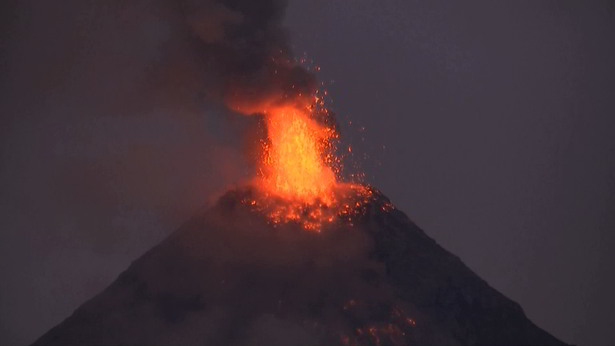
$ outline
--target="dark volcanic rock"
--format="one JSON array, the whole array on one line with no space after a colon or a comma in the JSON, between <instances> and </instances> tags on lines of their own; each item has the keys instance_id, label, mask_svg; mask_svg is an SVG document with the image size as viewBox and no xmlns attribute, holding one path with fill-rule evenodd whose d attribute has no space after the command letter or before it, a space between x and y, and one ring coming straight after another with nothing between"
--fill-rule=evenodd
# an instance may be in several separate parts
<instances>
[{"instance_id":1,"label":"dark volcanic rock","mask_svg":"<svg viewBox=\"0 0 615 346\"><path fill-rule=\"evenodd\" d=\"M217 205L193 219L132 264L111 286L76 310L70 317L37 340L34 345L132 344L147 345L413 345L559 345L563 344L528 320L520 306L492 288L463 264L459 258L447 252L399 211L390 207L387 199L377 193L363 215L351 222L339 222L319 233L307 231L292 223L272 228L263 215L240 201L253 193L248 189L230 192L221 198Z\"/></svg>"}]
</instances>

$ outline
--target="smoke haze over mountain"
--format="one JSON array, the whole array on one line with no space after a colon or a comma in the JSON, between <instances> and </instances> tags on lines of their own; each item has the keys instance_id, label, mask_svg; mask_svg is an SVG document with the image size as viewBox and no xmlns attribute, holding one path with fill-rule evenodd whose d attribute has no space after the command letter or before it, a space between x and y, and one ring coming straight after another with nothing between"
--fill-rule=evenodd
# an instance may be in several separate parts
<instances>
[{"instance_id":1,"label":"smoke haze over mountain","mask_svg":"<svg viewBox=\"0 0 615 346\"><path fill-rule=\"evenodd\" d=\"M227 110L225 94L265 85L255 99L287 91L288 81L302 80L309 90L312 78L288 64L288 79L269 80L267 56L278 48L286 49L284 58L307 51L323 69L321 76L330 82L336 110L354 121L355 128L341 122L345 136L370 157L363 164L370 178L437 241L457 255L490 284L523 306L530 319L567 343L613 344L611 327L615 322L613 267L615 171L613 130L615 62L613 7L610 3L509 3L505 7L476 1L464 6L454 4L359 0L352 5L323 1L292 1L285 14L283 1L242 1L206 2L129 1L5 2L2 7L0 74L0 344L28 344L114 280L122 269L232 184L252 175L252 163L246 149L259 136L257 120ZM264 29L265 36L250 36L256 26ZM244 37L255 45L241 46ZM355 131L365 124L366 132Z\"/></svg>"},{"instance_id":2,"label":"smoke haze over mountain","mask_svg":"<svg viewBox=\"0 0 615 346\"><path fill-rule=\"evenodd\" d=\"M2 220L0 300L0 344L24 344L35 339L32 331L46 329L80 303L108 284L126 264L158 241L212 197L249 173L249 165L242 157L242 142L237 140L243 131L252 131L249 119L228 113L222 106L204 100L207 80L194 52L185 26L173 17L174 12L160 6L170 3L73 1L60 3L21 2L3 12L9 30L3 31L2 97L1 206ZM141 233L142 227L150 227L147 233Z\"/></svg>"}]
</instances>

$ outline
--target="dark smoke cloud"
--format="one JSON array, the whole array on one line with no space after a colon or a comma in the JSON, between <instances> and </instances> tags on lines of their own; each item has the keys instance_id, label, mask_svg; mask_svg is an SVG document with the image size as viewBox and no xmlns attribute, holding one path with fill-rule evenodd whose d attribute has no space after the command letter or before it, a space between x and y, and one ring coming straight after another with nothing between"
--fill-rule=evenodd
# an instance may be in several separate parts
<instances>
[{"instance_id":1,"label":"dark smoke cloud","mask_svg":"<svg viewBox=\"0 0 615 346\"><path fill-rule=\"evenodd\" d=\"M194 212L232 184L251 175L252 168L245 151L259 136L258 119L237 114L226 107L230 97L257 104L266 99L278 102L286 95L313 88L315 78L293 62L281 20L286 4L276 1L155 1L140 2L105 1L23 2L5 3L1 12L3 17L0 93L0 254L0 344L26 344L68 315L74 308L106 286L128 263L165 236Z\"/></svg>"},{"instance_id":2,"label":"dark smoke cloud","mask_svg":"<svg viewBox=\"0 0 615 346\"><path fill-rule=\"evenodd\" d=\"M217 83L209 90L210 96L222 98L227 104L243 113L252 113L262 111L263 103L270 104L283 103L301 96L305 98L309 97L316 89L316 80L314 76L295 62L292 56L287 33L282 24L286 1L271 0L261 1L237 0L223 0L219 1L186 1L180 6L187 22L198 40L196 44L198 52L205 63L212 71Z\"/></svg>"},{"instance_id":3,"label":"dark smoke cloud","mask_svg":"<svg viewBox=\"0 0 615 346\"><path fill-rule=\"evenodd\" d=\"M257 1L239 0L221 0L199 1L188 0L179 3L178 7L183 22L190 30L190 41L198 61L199 68L206 70L207 82L204 86L205 97L209 103L222 104L234 111L245 114L261 114L271 107L289 104L312 108L312 118L338 131L340 127L335 118L335 114L313 104L313 96L319 91L316 75L296 61L291 50L287 31L282 23L287 2L276 0ZM261 139L264 132L261 128Z\"/></svg>"}]
</instances>

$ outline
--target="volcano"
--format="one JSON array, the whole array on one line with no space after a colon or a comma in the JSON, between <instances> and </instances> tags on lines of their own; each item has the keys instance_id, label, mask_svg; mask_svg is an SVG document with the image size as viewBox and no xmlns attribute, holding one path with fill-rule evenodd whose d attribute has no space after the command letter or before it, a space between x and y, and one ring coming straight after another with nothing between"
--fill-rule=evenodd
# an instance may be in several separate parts
<instances>
[{"instance_id":1,"label":"volcano","mask_svg":"<svg viewBox=\"0 0 615 346\"><path fill-rule=\"evenodd\" d=\"M258 192L252 187L243 187L227 192L213 207L203 210L163 241L134 262L104 291L77 309L71 316L38 339L36 345L301 345L564 345L559 341L527 319L520 306L491 287L453 255L442 248L376 190L353 219L338 218L318 232L306 230L299 222L275 223L250 202Z\"/></svg>"}]
</instances>

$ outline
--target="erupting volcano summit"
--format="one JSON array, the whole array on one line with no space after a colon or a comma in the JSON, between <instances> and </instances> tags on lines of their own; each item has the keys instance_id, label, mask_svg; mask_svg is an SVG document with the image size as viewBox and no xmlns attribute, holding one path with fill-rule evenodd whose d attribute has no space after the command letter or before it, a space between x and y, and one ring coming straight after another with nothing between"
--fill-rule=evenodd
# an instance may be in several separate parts
<instances>
[{"instance_id":1,"label":"erupting volcano summit","mask_svg":"<svg viewBox=\"0 0 615 346\"><path fill-rule=\"evenodd\" d=\"M226 193L213 208L204 211L134 263L109 288L77 310L73 315L39 339L35 345L129 344L186 345L392 345L558 345L562 343L529 321L519 306L490 287L473 273L457 258L441 248L375 189L365 185L338 182L333 141L338 132L313 118L313 108L285 105L266 108L263 112L267 127L267 138L263 140L259 172L252 185Z\"/></svg>"},{"instance_id":2,"label":"erupting volcano summit","mask_svg":"<svg viewBox=\"0 0 615 346\"><path fill-rule=\"evenodd\" d=\"M256 176L249 185L226 193L213 208L207 208L135 262L106 290L81 306L74 314L37 340L35 345L76 345L91 344L120 345L406 345L556 345L563 344L527 319L520 306L503 296L478 277L456 257L442 249L376 189L358 182L344 182L341 178L341 163L336 146L340 134L336 121L324 102L325 91L318 88L314 75L291 58L280 23L283 10L278 1L214 0L201 3L189 1L184 11L208 66L213 66L217 80L215 97L234 112L260 117L267 133L262 139Z\"/></svg>"},{"instance_id":3,"label":"erupting volcano summit","mask_svg":"<svg viewBox=\"0 0 615 346\"><path fill-rule=\"evenodd\" d=\"M492 288L469 269L456 257L440 247L377 191L373 191L369 200L351 222L343 218L325 224L320 233L304 229L300 222L273 224L268 216L249 203L260 193L256 187L227 192L212 209L205 210L135 262L107 289L77 309L74 314L40 338L34 345L75 345L94 344L117 345L438 345L564 345L528 320L520 306Z\"/></svg>"}]
</instances>

